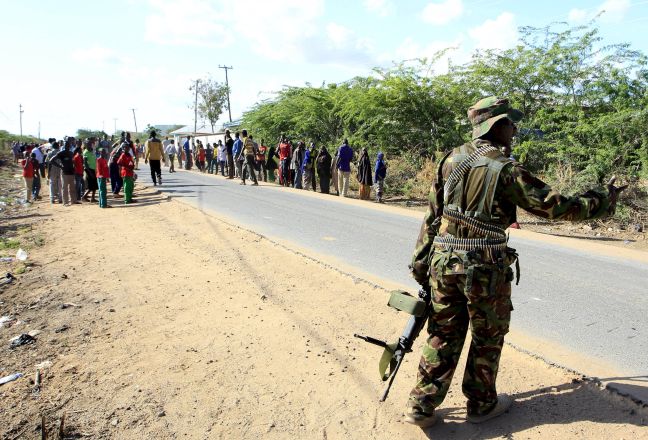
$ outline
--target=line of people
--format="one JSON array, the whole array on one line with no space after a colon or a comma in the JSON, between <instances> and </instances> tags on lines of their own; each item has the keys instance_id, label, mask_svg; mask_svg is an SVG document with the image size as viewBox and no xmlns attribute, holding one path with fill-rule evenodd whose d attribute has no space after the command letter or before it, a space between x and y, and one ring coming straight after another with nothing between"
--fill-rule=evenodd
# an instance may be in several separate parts
<instances>
[{"instance_id":1,"label":"line of people","mask_svg":"<svg viewBox=\"0 0 648 440\"><path fill-rule=\"evenodd\" d=\"M308 149L302 140L295 145L283 134L277 146L267 147L263 138L260 143L255 142L253 136L245 130L234 133L233 139L229 130L226 130L223 141L219 140L213 146L208 142L206 148L200 140L193 142L189 136L185 140L182 148L175 147L171 139L164 148L169 160L169 172L173 172L175 159L180 167L190 170L194 163L201 172L225 176L229 179L239 178L244 185L249 178L255 186L259 180L274 182L278 181L279 185L301 189L317 191L318 181L321 193L330 194L332 185L336 194L343 197L348 197L351 169L355 155L346 138L332 157L325 145L318 148L312 141ZM378 153L373 168L371 163L367 149L363 147L356 165L360 199L366 200L370 199L371 189L375 185L376 202L382 203L384 199L384 184L387 173L387 166L383 153Z\"/></svg>"}]
</instances>

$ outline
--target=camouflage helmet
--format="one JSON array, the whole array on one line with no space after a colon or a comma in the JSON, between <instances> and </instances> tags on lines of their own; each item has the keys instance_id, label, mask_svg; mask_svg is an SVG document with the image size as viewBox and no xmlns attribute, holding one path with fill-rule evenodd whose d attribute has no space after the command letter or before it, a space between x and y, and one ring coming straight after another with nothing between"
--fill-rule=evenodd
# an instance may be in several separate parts
<instances>
[{"instance_id":1,"label":"camouflage helmet","mask_svg":"<svg viewBox=\"0 0 648 440\"><path fill-rule=\"evenodd\" d=\"M521 111L512 108L508 99L493 96L482 99L468 109L467 115L473 127L472 135L472 139L477 139L489 132L496 122L504 118L507 118L514 122L519 122L524 115Z\"/></svg>"}]
</instances>

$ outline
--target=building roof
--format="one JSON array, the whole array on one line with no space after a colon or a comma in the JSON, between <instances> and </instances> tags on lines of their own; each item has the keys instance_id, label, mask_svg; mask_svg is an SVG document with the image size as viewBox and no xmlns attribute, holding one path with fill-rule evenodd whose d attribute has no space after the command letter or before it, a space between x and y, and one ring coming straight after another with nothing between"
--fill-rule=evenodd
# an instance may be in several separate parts
<instances>
[{"instance_id":1,"label":"building roof","mask_svg":"<svg viewBox=\"0 0 648 440\"><path fill-rule=\"evenodd\" d=\"M181 136L185 135L196 136L205 135L209 135L219 133L213 131L210 126L203 125L196 127L196 130L194 132L194 125L187 125L169 133L171 135Z\"/></svg>"}]
</instances>

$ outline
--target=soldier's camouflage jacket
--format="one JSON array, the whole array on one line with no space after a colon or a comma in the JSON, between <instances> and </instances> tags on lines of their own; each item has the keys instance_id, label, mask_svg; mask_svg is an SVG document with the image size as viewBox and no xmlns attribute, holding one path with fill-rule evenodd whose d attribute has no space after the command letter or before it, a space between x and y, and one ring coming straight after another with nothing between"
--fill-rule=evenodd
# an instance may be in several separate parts
<instances>
[{"instance_id":1,"label":"soldier's camouflage jacket","mask_svg":"<svg viewBox=\"0 0 648 440\"><path fill-rule=\"evenodd\" d=\"M503 156L497 147L488 141L479 139L454 150L444 157L440 163L429 193L429 207L424 218L413 256L411 267L414 278L421 284L428 284L429 262L432 255L432 243L435 236L450 236L458 238L483 238L473 230L442 217L444 198L444 185L451 172L462 161L457 159L486 146L495 146L497 151L491 151L485 155L483 163L497 164L494 168L499 174L489 182L489 170L478 163L464 177L461 187L461 207L463 211L477 210L476 203L484 203L482 195L488 191L487 185L495 185L492 200L486 200L486 206L481 206L480 210L491 213L489 217L480 219L501 229L507 229L515 217L516 206L543 218L549 219L578 220L593 219L606 215L610 206L609 193L606 189L588 191L583 194L569 197L561 195L528 171L520 164Z\"/></svg>"}]
</instances>

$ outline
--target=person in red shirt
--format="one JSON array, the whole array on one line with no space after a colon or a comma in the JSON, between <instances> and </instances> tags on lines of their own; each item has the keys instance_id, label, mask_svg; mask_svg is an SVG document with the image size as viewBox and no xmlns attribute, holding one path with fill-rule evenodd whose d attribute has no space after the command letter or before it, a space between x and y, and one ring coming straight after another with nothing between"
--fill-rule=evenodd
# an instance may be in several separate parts
<instances>
[{"instance_id":1,"label":"person in red shirt","mask_svg":"<svg viewBox=\"0 0 648 440\"><path fill-rule=\"evenodd\" d=\"M83 194L84 184L84 180L83 176L84 170L82 154L80 147L76 147L74 151L73 161L74 167L75 188L76 194L76 201L73 203L81 204L81 199Z\"/></svg>"},{"instance_id":2,"label":"person in red shirt","mask_svg":"<svg viewBox=\"0 0 648 440\"><path fill-rule=\"evenodd\" d=\"M132 198L134 187L134 173L135 163L133 157L130 153L129 145L126 142L122 144L123 152L117 162L121 169L121 174L124 184L124 198L125 204L133 203L137 201Z\"/></svg>"},{"instance_id":3,"label":"person in red shirt","mask_svg":"<svg viewBox=\"0 0 648 440\"><path fill-rule=\"evenodd\" d=\"M97 180L98 184L99 198L99 208L113 208L107 202L107 192L106 183L110 175L108 164L108 154L106 150L102 148L100 151L100 156L97 160L96 169Z\"/></svg>"},{"instance_id":4,"label":"person in red shirt","mask_svg":"<svg viewBox=\"0 0 648 440\"><path fill-rule=\"evenodd\" d=\"M200 171L204 173L205 171L206 152L202 144L203 143L200 143L198 149L198 167Z\"/></svg>"},{"instance_id":5,"label":"person in red shirt","mask_svg":"<svg viewBox=\"0 0 648 440\"><path fill-rule=\"evenodd\" d=\"M25 152L26 158L21 160L21 165L23 170L22 174L25 184L26 195L25 196L26 202L31 203L32 199L33 182L35 169L33 161Z\"/></svg>"},{"instance_id":6,"label":"person in red shirt","mask_svg":"<svg viewBox=\"0 0 648 440\"><path fill-rule=\"evenodd\" d=\"M282 136L281 141L278 148L279 152L280 166L280 184L283 186L290 186L292 181L290 174L290 164L292 152L291 144L290 143L285 136Z\"/></svg>"}]
</instances>

